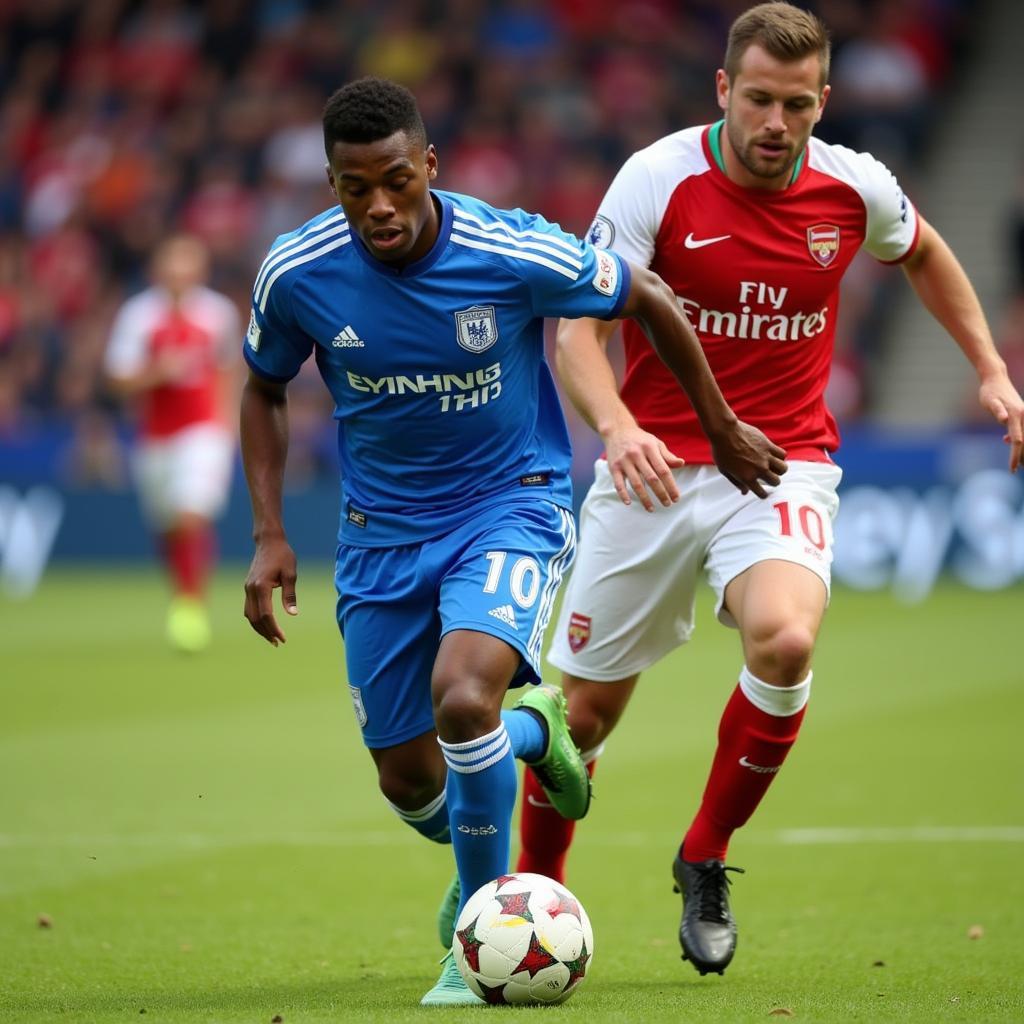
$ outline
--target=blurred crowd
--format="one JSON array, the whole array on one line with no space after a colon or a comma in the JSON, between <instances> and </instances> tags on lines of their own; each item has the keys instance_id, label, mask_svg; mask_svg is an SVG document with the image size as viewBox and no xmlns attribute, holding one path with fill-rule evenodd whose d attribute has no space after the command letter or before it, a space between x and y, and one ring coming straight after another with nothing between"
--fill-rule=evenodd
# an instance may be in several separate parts
<instances>
[{"instance_id":1,"label":"blurred crowd","mask_svg":"<svg viewBox=\"0 0 1024 1024\"><path fill-rule=\"evenodd\" d=\"M125 298L145 285L149 256L160 239L177 230L202 237L212 253L213 285L246 309L253 276L272 240L332 203L324 172L320 114L326 96L347 80L367 73L396 78L413 88L440 158L440 187L476 194L498 205L533 208L577 234L585 231L614 172L630 153L674 129L717 119L713 83L728 25L748 0L169 0L0 0L0 443L43 432L65 438L67 482L120 484L123 422L102 381L102 357L113 315ZM833 96L818 134L827 139L870 150L889 164L910 191L928 148L933 112L951 85L969 38L966 0L821 0L810 5L826 20L834 37ZM857 417L866 407L864 363L873 357L881 278L869 260L848 275L831 398L841 418ZM299 382L292 404L293 473L301 479L333 466L326 400L317 381ZM1024 269L1024 225L1016 241Z\"/></svg>"}]
</instances>

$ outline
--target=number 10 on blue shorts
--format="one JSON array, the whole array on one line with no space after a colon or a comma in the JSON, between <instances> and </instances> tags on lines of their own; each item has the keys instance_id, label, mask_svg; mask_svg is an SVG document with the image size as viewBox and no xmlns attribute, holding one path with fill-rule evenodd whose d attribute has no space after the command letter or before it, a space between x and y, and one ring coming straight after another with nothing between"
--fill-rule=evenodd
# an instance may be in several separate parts
<instances>
[{"instance_id":1,"label":"number 10 on blue shorts","mask_svg":"<svg viewBox=\"0 0 1024 1024\"><path fill-rule=\"evenodd\" d=\"M575 554L575 524L570 511L542 498L522 498L478 510L471 521L444 535L418 544L389 548L339 546L336 573L338 621L345 643L347 669L353 704L367 747L392 747L434 728L429 679L442 635L461 628L498 636L519 652L523 660L512 685L539 681L541 649L559 585Z\"/></svg>"}]
</instances>

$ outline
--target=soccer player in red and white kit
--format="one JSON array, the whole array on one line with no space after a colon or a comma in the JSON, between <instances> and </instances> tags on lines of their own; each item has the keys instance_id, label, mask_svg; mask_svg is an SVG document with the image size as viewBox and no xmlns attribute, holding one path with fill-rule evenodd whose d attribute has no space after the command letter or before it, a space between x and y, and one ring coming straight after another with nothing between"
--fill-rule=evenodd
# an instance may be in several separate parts
<instances>
[{"instance_id":1,"label":"soccer player in red and white kit","mask_svg":"<svg viewBox=\"0 0 1024 1024\"><path fill-rule=\"evenodd\" d=\"M224 508L229 490L234 451L234 435L227 425L235 355L241 331L238 310L231 300L205 286L210 262L204 244L196 237L180 235L166 239L155 252L152 267L153 285L126 301L116 317L106 355L106 372L116 392L139 403L139 437L132 465L145 517L157 534L175 593L166 619L168 639L178 650L197 651L209 645L211 632L204 601L206 581L215 559L214 521Z\"/></svg>"},{"instance_id":2,"label":"soccer player in red and white kit","mask_svg":"<svg viewBox=\"0 0 1024 1024\"><path fill-rule=\"evenodd\" d=\"M739 493L716 469L688 403L638 328L624 325L626 372L620 396L605 350L615 324L588 320L561 322L556 351L563 384L577 408L604 440L606 454L582 508L580 545L549 659L563 671L571 733L591 764L626 707L641 672L690 638L696 585L702 567L716 593L718 619L740 632L744 662L720 723L717 747L703 799L673 863L673 877L684 901L679 935L684 955L702 973L724 971L737 945L724 860L731 835L755 810L797 737L810 691L814 645L829 597L833 528L841 470L831 460L840 438L825 401L841 278L860 247L881 261L900 265L921 300L978 371L980 404L1005 428L1011 472L1021 464L1024 406L995 350L974 290L949 248L904 196L889 170L872 157L810 138L828 98L829 41L816 17L784 2L754 6L735 20L715 86L724 121L671 134L630 157L601 204L590 238L657 272L671 287L695 328L723 393L740 418L759 427L785 450L789 470L767 500ZM561 879L574 825L543 806L544 795L527 771L518 868Z\"/></svg>"}]
</instances>

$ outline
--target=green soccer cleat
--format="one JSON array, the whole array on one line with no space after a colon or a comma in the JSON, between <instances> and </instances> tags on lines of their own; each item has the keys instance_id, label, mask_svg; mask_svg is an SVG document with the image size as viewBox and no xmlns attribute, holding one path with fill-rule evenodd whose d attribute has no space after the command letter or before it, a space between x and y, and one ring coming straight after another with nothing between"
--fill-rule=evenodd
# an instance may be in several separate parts
<instances>
[{"instance_id":1,"label":"green soccer cleat","mask_svg":"<svg viewBox=\"0 0 1024 1024\"><path fill-rule=\"evenodd\" d=\"M166 627L168 641L174 649L188 653L197 653L205 649L210 645L212 637L211 625L204 605L198 599L182 596L174 599L169 608Z\"/></svg>"},{"instance_id":2,"label":"green soccer cleat","mask_svg":"<svg viewBox=\"0 0 1024 1024\"><path fill-rule=\"evenodd\" d=\"M570 735L566 716L567 702L561 691L550 685L536 685L515 703L514 709L525 709L541 717L547 726L548 742L544 756L536 762L529 763L552 805L562 817L572 820L582 819L588 813L591 797L591 780L581 756Z\"/></svg>"},{"instance_id":3,"label":"green soccer cleat","mask_svg":"<svg viewBox=\"0 0 1024 1024\"><path fill-rule=\"evenodd\" d=\"M453 942L458 907L461 893L459 878L457 872L445 892L438 910L437 919L438 932L441 943L444 948L450 950Z\"/></svg>"},{"instance_id":4,"label":"green soccer cleat","mask_svg":"<svg viewBox=\"0 0 1024 1024\"><path fill-rule=\"evenodd\" d=\"M485 1001L471 991L462 976L455 961L453 954L449 951L441 961L442 969L438 982L421 998L420 1005L428 1006L479 1005Z\"/></svg>"}]
</instances>

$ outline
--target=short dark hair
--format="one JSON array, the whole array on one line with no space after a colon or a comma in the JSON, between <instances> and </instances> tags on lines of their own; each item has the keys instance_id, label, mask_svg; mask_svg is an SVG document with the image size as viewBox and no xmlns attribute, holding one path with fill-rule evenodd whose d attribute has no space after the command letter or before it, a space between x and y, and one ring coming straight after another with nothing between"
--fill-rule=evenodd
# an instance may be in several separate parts
<instances>
[{"instance_id":1,"label":"short dark hair","mask_svg":"<svg viewBox=\"0 0 1024 1024\"><path fill-rule=\"evenodd\" d=\"M356 143L370 143L386 138L402 130L413 140L425 145L426 132L415 98L407 88L393 81L374 77L364 77L348 84L336 91L326 103L323 114L323 126L325 150L329 158L335 142Z\"/></svg>"},{"instance_id":2,"label":"short dark hair","mask_svg":"<svg viewBox=\"0 0 1024 1024\"><path fill-rule=\"evenodd\" d=\"M730 29L724 64L724 68L730 81L735 79L742 57L749 46L756 43L764 48L768 54L780 61L800 60L813 54L818 54L821 68L821 88L827 83L830 63L830 41L826 27L814 14L786 2L767 2L750 8L734 21Z\"/></svg>"}]
</instances>

